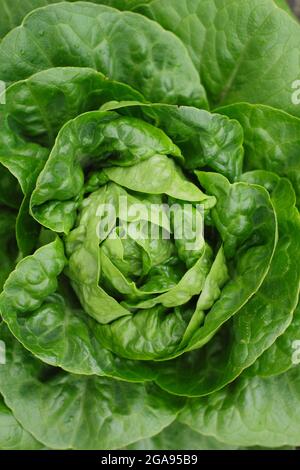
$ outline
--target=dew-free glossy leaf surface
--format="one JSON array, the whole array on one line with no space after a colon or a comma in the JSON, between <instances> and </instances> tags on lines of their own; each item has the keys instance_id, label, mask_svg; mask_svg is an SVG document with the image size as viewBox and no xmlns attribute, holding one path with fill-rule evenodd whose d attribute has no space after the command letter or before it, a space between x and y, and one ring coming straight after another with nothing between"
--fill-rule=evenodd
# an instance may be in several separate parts
<instances>
[{"instance_id":1,"label":"dew-free glossy leaf surface","mask_svg":"<svg viewBox=\"0 0 300 470\"><path fill-rule=\"evenodd\" d=\"M157 24L141 16L86 2L77 2L72 4L65 2L34 11L23 21L22 25L11 32L5 37L0 46L0 79L9 82L27 78L35 72L58 66L91 67L103 73L110 78L131 85L153 101L163 101L181 104L195 104L206 107L205 93L196 70L184 46L177 37L164 30Z\"/></svg>"},{"instance_id":2,"label":"dew-free glossy leaf surface","mask_svg":"<svg viewBox=\"0 0 300 470\"><path fill-rule=\"evenodd\" d=\"M6 328L1 327L1 339L6 342L7 362L0 369L0 389L7 403L20 423L40 441L51 448L66 449L70 448L81 449L117 449L136 441L141 437L150 437L158 433L165 427L172 423L182 405L182 400L164 393L153 384L132 384L112 379L74 375L46 366L31 355L7 332ZM26 405L30 399L30 408Z\"/></svg>"},{"instance_id":3,"label":"dew-free glossy leaf surface","mask_svg":"<svg viewBox=\"0 0 300 470\"><path fill-rule=\"evenodd\" d=\"M213 107L244 101L265 104L280 108L297 116L300 116L300 108L292 103L291 96L293 92L292 83L299 78L298 67L299 61L300 31L297 22L283 11L271 0L153 0L142 5L137 1L128 7L132 9L146 15L177 35L186 46L199 73ZM124 9L128 8L127 1L119 3Z\"/></svg>"},{"instance_id":4,"label":"dew-free glossy leaf surface","mask_svg":"<svg viewBox=\"0 0 300 470\"><path fill-rule=\"evenodd\" d=\"M232 384L206 398L193 399L189 400L181 416L181 420L195 430L224 441L228 444L235 444L241 446L251 446L278 447L287 445L298 446L300 441L299 417L300 383L299 366L281 375L269 378L251 377L242 377Z\"/></svg>"}]
</instances>

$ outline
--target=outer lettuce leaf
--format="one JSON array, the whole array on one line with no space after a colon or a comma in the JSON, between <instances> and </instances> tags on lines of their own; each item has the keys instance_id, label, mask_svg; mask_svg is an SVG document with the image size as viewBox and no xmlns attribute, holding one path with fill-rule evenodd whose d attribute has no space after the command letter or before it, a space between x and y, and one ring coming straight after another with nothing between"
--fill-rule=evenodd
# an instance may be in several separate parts
<instances>
[{"instance_id":1,"label":"outer lettuce leaf","mask_svg":"<svg viewBox=\"0 0 300 470\"><path fill-rule=\"evenodd\" d=\"M1 192L6 190L8 181L12 188L16 187L15 195L11 195L11 188L6 194L2 201L7 204L6 198L10 198L14 206L20 204L21 194L22 190L24 197L19 209L19 214L16 223L17 240L20 251L25 254L31 251L36 242L39 229L36 223L28 213L29 209L29 200L31 192L36 181L37 176L43 167L48 154L46 149L37 144L27 142L11 129L9 122L9 117L4 106L1 106L0 119L1 119L0 140ZM7 92L7 101L11 98L10 92Z\"/></svg>"},{"instance_id":2,"label":"outer lettuce leaf","mask_svg":"<svg viewBox=\"0 0 300 470\"><path fill-rule=\"evenodd\" d=\"M288 114L283 111L266 106L260 105L253 105L246 103L240 103L221 108L217 111L239 121L243 128L244 132L245 164L245 170L256 170L261 169L275 172L281 176L287 177L292 183L296 192L298 205L300 202L300 165L299 161L300 143L299 135L300 129L300 119L294 116Z\"/></svg>"},{"instance_id":3,"label":"outer lettuce leaf","mask_svg":"<svg viewBox=\"0 0 300 470\"><path fill-rule=\"evenodd\" d=\"M0 37L2 37L12 29L20 24L25 15L36 8L44 6L50 3L56 3L55 0L24 0L20 2L15 2L13 3L7 0L0 0L0 7L2 14L0 28Z\"/></svg>"},{"instance_id":4,"label":"outer lettuce leaf","mask_svg":"<svg viewBox=\"0 0 300 470\"><path fill-rule=\"evenodd\" d=\"M68 66L91 67L111 78L128 84L140 91L147 99L178 104L193 104L203 107L207 106L204 88L185 48L179 39L156 24L139 15L123 12L103 6L84 2L77 2L73 4L65 3L53 5L34 11L24 19L22 25L9 33L0 44L0 79L9 82L27 78L35 72L58 66Z\"/></svg>"},{"instance_id":5,"label":"outer lettuce leaf","mask_svg":"<svg viewBox=\"0 0 300 470\"><path fill-rule=\"evenodd\" d=\"M300 31L297 23L271 0L193 0L186 1L178 0L153 0L142 3L138 0L130 2L109 0L109 3L123 9L132 9L158 22L166 29L176 34L186 46L204 85L212 107L239 102L260 103L276 107L300 117L300 108L291 102L292 83L299 78L298 68L300 44Z\"/></svg>"},{"instance_id":6,"label":"outer lettuce leaf","mask_svg":"<svg viewBox=\"0 0 300 470\"><path fill-rule=\"evenodd\" d=\"M264 377L278 375L292 368L294 365L299 363L299 342L300 320L300 305L299 303L293 315L293 319L289 326L283 335L279 336L273 345L262 354L256 361L251 368L251 373L254 375L258 375Z\"/></svg>"},{"instance_id":7,"label":"outer lettuce leaf","mask_svg":"<svg viewBox=\"0 0 300 470\"><path fill-rule=\"evenodd\" d=\"M144 100L142 95L127 85L111 80L95 70L85 67L55 67L34 74L28 78L17 82L9 87L6 92L6 104L2 107L9 118L10 127L24 138L31 141L41 143L45 146L52 147L60 128L68 121L87 111L96 110L106 102L112 100Z\"/></svg>"},{"instance_id":8,"label":"outer lettuce leaf","mask_svg":"<svg viewBox=\"0 0 300 470\"><path fill-rule=\"evenodd\" d=\"M33 436L24 429L16 419L9 408L5 404L1 396L0 398L0 450L38 450L44 448L43 444L39 443Z\"/></svg>"},{"instance_id":9,"label":"outer lettuce leaf","mask_svg":"<svg viewBox=\"0 0 300 470\"><path fill-rule=\"evenodd\" d=\"M207 397L189 400L180 418L183 422L196 431L233 445L244 446L280 447L286 445L299 446L300 438L300 405L300 382L299 365L284 374L278 376L267 378L254 377L243 375L232 384L217 392Z\"/></svg>"},{"instance_id":10,"label":"outer lettuce leaf","mask_svg":"<svg viewBox=\"0 0 300 470\"><path fill-rule=\"evenodd\" d=\"M146 5L152 2L152 0L101 0L101 3L110 6L117 8L121 10L133 10L138 7L142 5Z\"/></svg>"},{"instance_id":11,"label":"outer lettuce leaf","mask_svg":"<svg viewBox=\"0 0 300 470\"><path fill-rule=\"evenodd\" d=\"M176 421L166 428L159 434L149 439L139 441L125 448L129 450L231 450L235 449L235 446L229 446L216 440L212 437L208 437L194 431L189 427L178 421Z\"/></svg>"},{"instance_id":12,"label":"outer lettuce leaf","mask_svg":"<svg viewBox=\"0 0 300 470\"><path fill-rule=\"evenodd\" d=\"M132 384L121 381L93 376L89 377L65 373L60 370L46 366L31 355L9 334L6 328L2 326L0 336L6 343L7 361L0 369L0 390L7 404L22 426L48 447L60 449L117 449L143 438L151 437L173 422L183 404L182 399L166 394L153 384Z\"/></svg>"},{"instance_id":13,"label":"outer lettuce leaf","mask_svg":"<svg viewBox=\"0 0 300 470\"><path fill-rule=\"evenodd\" d=\"M64 0L26 0L18 1L11 2L7 0L0 0L0 7L2 14L0 28L0 38L2 37L15 27L20 25L23 19L27 14L36 9L53 3L58 3ZM107 2L100 0L86 0L95 3L104 4ZM67 0L71 2L78 0Z\"/></svg>"}]
</instances>

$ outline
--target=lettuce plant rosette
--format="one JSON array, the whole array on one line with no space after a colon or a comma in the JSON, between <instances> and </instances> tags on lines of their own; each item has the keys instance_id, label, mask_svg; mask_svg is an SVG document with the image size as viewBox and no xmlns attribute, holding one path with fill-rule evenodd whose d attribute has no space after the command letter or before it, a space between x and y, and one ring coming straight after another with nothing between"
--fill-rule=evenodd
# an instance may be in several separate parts
<instances>
[{"instance_id":1,"label":"lettuce plant rosette","mask_svg":"<svg viewBox=\"0 0 300 470\"><path fill-rule=\"evenodd\" d=\"M270 0L123 0L91 2L20 2L16 0L6 6L0 45L0 78L7 88L1 98L0 153L1 264L0 327L0 449L218 449L295 447L300 445L300 320L298 303L300 272L300 221L298 208L300 193L300 109L297 103L300 51L300 28L291 14Z\"/></svg>"}]
</instances>

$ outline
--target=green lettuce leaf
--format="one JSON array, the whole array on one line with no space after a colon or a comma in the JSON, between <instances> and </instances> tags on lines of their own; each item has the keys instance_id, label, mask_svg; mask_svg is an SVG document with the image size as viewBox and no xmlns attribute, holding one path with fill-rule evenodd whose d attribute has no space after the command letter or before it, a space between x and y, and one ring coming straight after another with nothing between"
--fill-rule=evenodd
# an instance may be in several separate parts
<instances>
[{"instance_id":1,"label":"green lettuce leaf","mask_svg":"<svg viewBox=\"0 0 300 470\"><path fill-rule=\"evenodd\" d=\"M232 384L217 392L207 397L190 399L180 417L181 421L196 431L215 438L230 445L247 446L279 447L287 445L297 446L299 442L299 425L300 375L298 366L283 374L269 378L253 377L245 375Z\"/></svg>"},{"instance_id":2,"label":"green lettuce leaf","mask_svg":"<svg viewBox=\"0 0 300 470\"><path fill-rule=\"evenodd\" d=\"M33 436L24 429L16 419L11 411L5 404L1 396L0 399L0 450L39 450L43 448L43 444L39 443Z\"/></svg>"},{"instance_id":3,"label":"green lettuce leaf","mask_svg":"<svg viewBox=\"0 0 300 470\"><path fill-rule=\"evenodd\" d=\"M244 131L245 165L245 170L256 170L260 169L274 172L281 176L287 177L292 183L296 192L298 206L300 195L299 163L300 139L299 141L300 120L296 117L288 114L280 110L261 105L253 105L245 103L240 103L218 109L219 112L239 121L242 126Z\"/></svg>"},{"instance_id":4,"label":"green lettuce leaf","mask_svg":"<svg viewBox=\"0 0 300 470\"><path fill-rule=\"evenodd\" d=\"M152 101L163 101L179 104L194 104L207 107L205 92L196 70L184 46L179 39L156 24L139 15L123 12L100 5L83 2L65 3L48 6L34 11L25 18L21 26L10 32L0 43L0 79L9 82L25 79L39 71L59 66L91 67L111 78L131 85Z\"/></svg>"},{"instance_id":5,"label":"green lettuce leaf","mask_svg":"<svg viewBox=\"0 0 300 470\"><path fill-rule=\"evenodd\" d=\"M111 379L91 376L89 377L65 373L58 369L46 366L31 355L10 335L5 327L1 326L0 338L6 343L6 364L0 366L0 389L5 401L21 425L37 439L48 447L60 449L117 449L143 438L151 437L173 422L183 404L180 398L166 394L153 384L132 384ZM28 399L31 405L27 407Z\"/></svg>"},{"instance_id":6,"label":"green lettuce leaf","mask_svg":"<svg viewBox=\"0 0 300 470\"><path fill-rule=\"evenodd\" d=\"M155 0L143 2L136 0L129 2L122 0L108 0L110 4L122 9L132 9L152 19L163 26L167 30L176 34L186 46L204 85L212 107L239 102L259 103L276 107L300 117L300 107L292 103L291 96L293 92L292 84L299 78L298 63L299 59L300 31L297 22L283 11L271 0L190 0L186 2L179 0Z\"/></svg>"}]
</instances>

